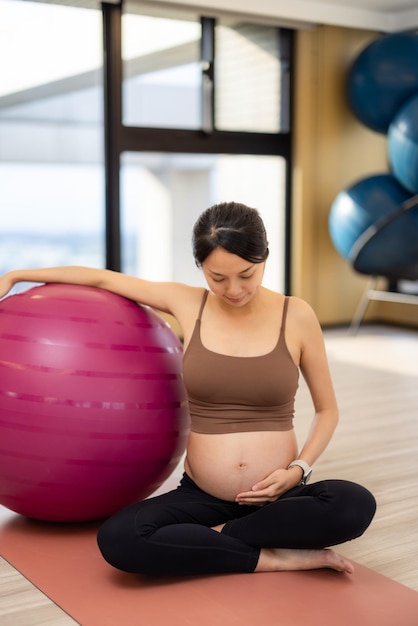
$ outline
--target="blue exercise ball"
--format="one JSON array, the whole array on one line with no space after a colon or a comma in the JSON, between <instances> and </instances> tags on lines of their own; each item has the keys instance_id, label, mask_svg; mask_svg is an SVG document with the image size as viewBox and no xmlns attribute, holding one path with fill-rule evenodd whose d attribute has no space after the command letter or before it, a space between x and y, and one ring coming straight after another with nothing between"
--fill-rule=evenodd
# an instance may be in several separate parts
<instances>
[{"instance_id":1,"label":"blue exercise ball","mask_svg":"<svg viewBox=\"0 0 418 626\"><path fill-rule=\"evenodd\" d=\"M350 107L355 116L367 127L377 132L386 133L392 120L404 102L418 91L418 33L404 32L384 35L370 43L358 56L349 70L346 82L347 99Z\"/></svg>"},{"instance_id":2,"label":"blue exercise ball","mask_svg":"<svg viewBox=\"0 0 418 626\"><path fill-rule=\"evenodd\" d=\"M391 168L394 175L401 184L409 191L414 194L418 194L418 93L406 102L394 118L388 130L388 151Z\"/></svg>"},{"instance_id":3,"label":"blue exercise ball","mask_svg":"<svg viewBox=\"0 0 418 626\"><path fill-rule=\"evenodd\" d=\"M370 275L392 276L407 278L418 278L418 208L414 208L401 214L380 229L378 225L397 212L405 202L411 200L411 195L400 184L392 174L378 174L363 179L338 194L331 207L329 218L329 232L334 245L340 254L352 263L357 271Z\"/></svg>"}]
</instances>

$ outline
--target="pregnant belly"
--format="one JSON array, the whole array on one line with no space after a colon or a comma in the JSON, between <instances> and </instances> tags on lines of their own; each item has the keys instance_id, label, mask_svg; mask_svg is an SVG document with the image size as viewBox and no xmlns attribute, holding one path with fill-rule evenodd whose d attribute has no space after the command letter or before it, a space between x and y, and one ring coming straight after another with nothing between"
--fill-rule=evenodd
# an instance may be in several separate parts
<instances>
[{"instance_id":1,"label":"pregnant belly","mask_svg":"<svg viewBox=\"0 0 418 626\"><path fill-rule=\"evenodd\" d=\"M291 461L297 456L297 445L294 430L289 431L247 432L243 433L206 435L191 432L185 462L185 470L201 489L214 496L225 500L234 501L237 494L246 491L251 490L252 486L278 468L286 468Z\"/></svg>"}]
</instances>

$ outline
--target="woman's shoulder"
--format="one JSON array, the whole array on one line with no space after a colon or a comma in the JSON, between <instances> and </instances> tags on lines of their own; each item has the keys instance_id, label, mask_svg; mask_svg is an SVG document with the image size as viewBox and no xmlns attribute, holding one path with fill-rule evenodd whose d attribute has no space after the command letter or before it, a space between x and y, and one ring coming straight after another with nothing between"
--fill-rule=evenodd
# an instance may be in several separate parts
<instances>
[{"instance_id":1,"label":"woman's shoulder","mask_svg":"<svg viewBox=\"0 0 418 626\"><path fill-rule=\"evenodd\" d=\"M303 314L315 314L313 309L311 305L305 300L297 296L290 295L285 297L287 297L289 301L289 306L291 306L294 311Z\"/></svg>"},{"instance_id":2,"label":"woman's shoulder","mask_svg":"<svg viewBox=\"0 0 418 626\"><path fill-rule=\"evenodd\" d=\"M308 332L314 328L318 328L319 322L316 314L312 306L305 300L296 296L288 296L289 303L288 306L288 320L296 326L304 330L308 330Z\"/></svg>"},{"instance_id":3,"label":"woman's shoulder","mask_svg":"<svg viewBox=\"0 0 418 626\"><path fill-rule=\"evenodd\" d=\"M171 283L166 287L170 292L169 298L171 303L171 311L174 316L181 319L195 316L196 318L200 306L203 300L204 295L207 290L205 288L192 286L181 283Z\"/></svg>"},{"instance_id":4,"label":"woman's shoulder","mask_svg":"<svg viewBox=\"0 0 418 626\"><path fill-rule=\"evenodd\" d=\"M316 318L314 310L308 302L297 296L289 295L267 289L265 289L265 295L272 307L283 306L287 299L288 305L288 313L296 318L300 317L304 319L312 318Z\"/></svg>"},{"instance_id":5,"label":"woman's shoulder","mask_svg":"<svg viewBox=\"0 0 418 626\"><path fill-rule=\"evenodd\" d=\"M177 295L178 298L184 301L184 304L193 306L197 302L202 302L204 295L207 291L207 289L200 287L192 286L187 284L181 283L176 283L174 282L169 284L173 294Z\"/></svg>"},{"instance_id":6,"label":"woman's shoulder","mask_svg":"<svg viewBox=\"0 0 418 626\"><path fill-rule=\"evenodd\" d=\"M172 283L171 287L173 290L171 297L172 303L172 314L181 328L185 345L187 345L192 333L196 322L206 289L201 287L195 287L179 283Z\"/></svg>"}]
</instances>

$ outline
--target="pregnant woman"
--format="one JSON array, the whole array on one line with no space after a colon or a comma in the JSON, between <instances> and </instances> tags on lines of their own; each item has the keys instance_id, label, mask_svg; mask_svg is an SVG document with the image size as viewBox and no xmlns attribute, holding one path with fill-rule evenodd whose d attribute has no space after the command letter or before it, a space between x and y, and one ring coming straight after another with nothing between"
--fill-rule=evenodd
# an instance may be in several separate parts
<instances>
[{"instance_id":1,"label":"pregnant woman","mask_svg":"<svg viewBox=\"0 0 418 626\"><path fill-rule=\"evenodd\" d=\"M217 204L203 212L193 229L193 250L196 263L202 269L208 289L176 283L152 282L106 270L70 267L10 271L0 279L0 298L19 281L69 283L101 288L175 316L184 335L184 379L189 401L191 424L183 477L176 490L128 506L105 521L98 532L98 545L106 561L121 570L148 575L188 575L328 568L351 574L352 563L329 548L358 537L368 528L376 509L373 495L361 485L342 480L309 481L313 465L330 442L338 421L338 411L320 325L310 306L302 300L271 291L261 284L269 252L264 224L256 210L235 202ZM293 427L295 397L300 371L311 393L314 414L309 435L299 450Z\"/></svg>"}]
</instances>

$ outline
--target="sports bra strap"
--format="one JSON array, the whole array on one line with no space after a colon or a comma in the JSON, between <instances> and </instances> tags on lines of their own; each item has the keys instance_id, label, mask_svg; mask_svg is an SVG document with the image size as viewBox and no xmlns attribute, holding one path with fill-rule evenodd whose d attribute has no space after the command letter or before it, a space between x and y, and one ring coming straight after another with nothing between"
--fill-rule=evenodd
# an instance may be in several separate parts
<instances>
[{"instance_id":1,"label":"sports bra strap","mask_svg":"<svg viewBox=\"0 0 418 626\"><path fill-rule=\"evenodd\" d=\"M209 292L208 290L205 290L202 300L198 315L198 320L201 320L201 316L207 299Z\"/></svg>"},{"instance_id":2,"label":"sports bra strap","mask_svg":"<svg viewBox=\"0 0 418 626\"><path fill-rule=\"evenodd\" d=\"M285 328L287 313L288 310L289 296L285 296L284 306L283 309L282 320L281 329L281 333L283 333Z\"/></svg>"}]
</instances>

